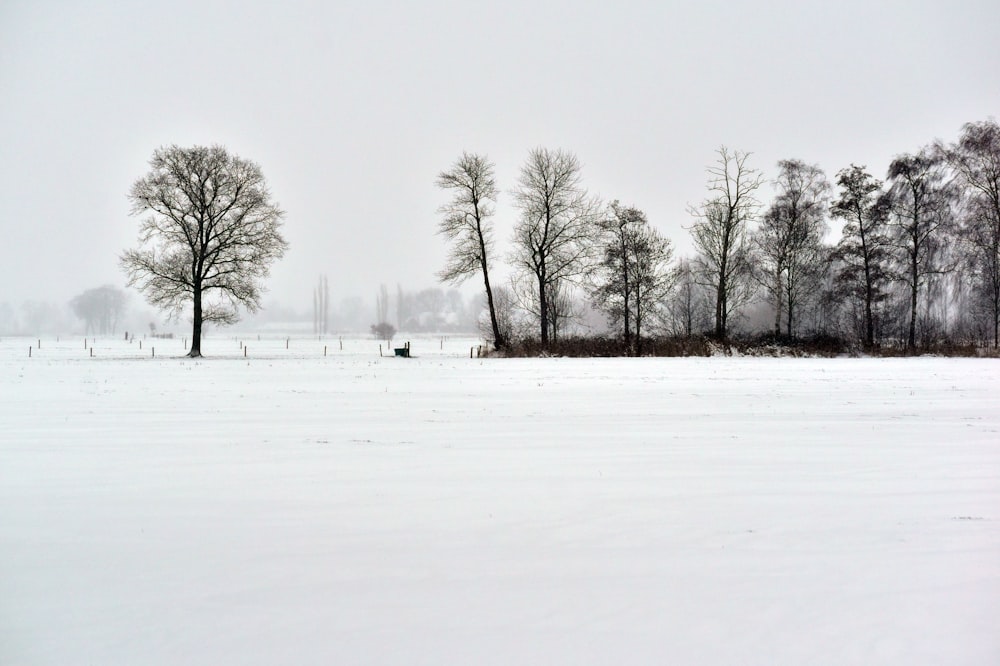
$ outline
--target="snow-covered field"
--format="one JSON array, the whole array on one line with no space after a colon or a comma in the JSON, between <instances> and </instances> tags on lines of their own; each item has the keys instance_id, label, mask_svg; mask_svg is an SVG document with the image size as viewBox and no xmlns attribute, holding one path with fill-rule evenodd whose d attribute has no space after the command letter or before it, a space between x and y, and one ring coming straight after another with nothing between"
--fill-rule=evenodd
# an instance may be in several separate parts
<instances>
[{"instance_id":1,"label":"snow-covered field","mask_svg":"<svg viewBox=\"0 0 1000 666\"><path fill-rule=\"evenodd\" d=\"M92 358L79 340L0 340L0 664L464 664L1000 664L1000 364L996 360L912 359L469 359L470 340L413 340L413 359L381 358L372 340L293 340L212 338L205 341L206 360L181 360L182 340L145 341L97 340Z\"/></svg>"}]
</instances>

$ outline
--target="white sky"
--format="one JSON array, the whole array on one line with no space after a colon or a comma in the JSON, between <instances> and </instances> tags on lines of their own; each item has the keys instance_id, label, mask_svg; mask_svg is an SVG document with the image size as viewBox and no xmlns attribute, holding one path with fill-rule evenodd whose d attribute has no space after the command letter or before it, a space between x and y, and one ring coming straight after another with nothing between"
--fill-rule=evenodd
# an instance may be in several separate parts
<instances>
[{"instance_id":1,"label":"white sky","mask_svg":"<svg viewBox=\"0 0 1000 666\"><path fill-rule=\"evenodd\" d=\"M797 158L823 166L830 177L851 162L866 164L881 178L893 154L915 150L936 138L953 140L964 122L1000 115L1000 4L996 0L789 2L444 2L76 2L0 0L0 302L33 298L63 302L89 287L123 283L116 256L136 241L137 220L129 216L126 194L157 146L219 143L260 164L286 217L290 253L273 268L268 299L307 310L317 275L327 272L335 296L373 296L380 282L415 290L433 285L446 251L435 230L444 194L434 187L435 176L465 150L487 153L495 161L502 196L497 215L499 250L506 251L515 214L507 194L530 147L572 149L584 163L584 181L593 192L640 207L683 253L689 250L687 206L704 197L705 169L720 144L755 153L750 162L771 176L778 159Z\"/></svg>"}]
</instances>

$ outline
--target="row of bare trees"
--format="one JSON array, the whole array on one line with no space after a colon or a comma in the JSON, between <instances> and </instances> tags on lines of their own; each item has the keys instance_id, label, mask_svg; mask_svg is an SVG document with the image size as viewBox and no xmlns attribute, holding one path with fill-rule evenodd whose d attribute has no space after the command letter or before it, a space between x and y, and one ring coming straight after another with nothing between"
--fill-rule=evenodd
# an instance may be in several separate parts
<instances>
[{"instance_id":1,"label":"row of bare trees","mask_svg":"<svg viewBox=\"0 0 1000 666\"><path fill-rule=\"evenodd\" d=\"M587 307L579 295L603 313L630 352L642 353L642 335L710 333L719 338L758 327L762 311L771 312L774 334L792 337L820 334L854 340L868 348L893 342L912 350L944 339L1000 344L1000 125L991 120L965 124L956 143L936 142L916 152L895 157L881 182L863 166L852 165L838 172L833 186L819 167L799 160L780 160L769 205L760 200L765 176L750 165L750 153L720 148L717 161L708 168L707 198L689 209L695 257L673 261L672 245L650 224L642 210L614 201L605 205L582 185L580 161L570 152L540 148L530 151L511 196L519 215L505 260L516 272L509 285L498 287L490 278L496 258L493 219L498 193L493 164L483 155L464 153L436 182L453 196L443 208L439 232L451 241L449 262L439 277L455 284L477 275L484 281L491 339L500 350L519 334L515 321L531 320L543 348ZM830 223L842 224L840 239L830 242Z\"/></svg>"}]
</instances>

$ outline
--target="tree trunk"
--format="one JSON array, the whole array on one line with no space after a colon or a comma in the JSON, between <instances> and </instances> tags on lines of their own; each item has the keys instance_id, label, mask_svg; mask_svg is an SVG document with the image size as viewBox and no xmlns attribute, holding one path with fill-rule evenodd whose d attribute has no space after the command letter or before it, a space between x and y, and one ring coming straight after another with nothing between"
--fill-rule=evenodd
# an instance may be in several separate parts
<instances>
[{"instance_id":1,"label":"tree trunk","mask_svg":"<svg viewBox=\"0 0 1000 666\"><path fill-rule=\"evenodd\" d=\"M623 295L624 344L627 351L631 353L630 318L630 304L629 300L630 290L628 276L628 250L623 237L620 247L620 256L622 261ZM619 230L620 236L625 232Z\"/></svg>"},{"instance_id":2,"label":"tree trunk","mask_svg":"<svg viewBox=\"0 0 1000 666\"><path fill-rule=\"evenodd\" d=\"M774 331L776 336L781 334L781 325L782 303L783 300L782 295L783 290L780 270L775 275L775 282L774 286L775 290L775 306L776 310L775 314Z\"/></svg>"},{"instance_id":3,"label":"tree trunk","mask_svg":"<svg viewBox=\"0 0 1000 666\"><path fill-rule=\"evenodd\" d=\"M715 336L721 340L725 338L726 328L725 315L726 307L725 302L726 296L724 280L720 279L717 292L715 319Z\"/></svg>"},{"instance_id":4,"label":"tree trunk","mask_svg":"<svg viewBox=\"0 0 1000 666\"><path fill-rule=\"evenodd\" d=\"M911 266L911 297L910 301L911 309L908 333L907 345L907 349L911 351L916 350L915 337L917 314L918 292L919 287L918 278L918 268L916 251L913 252Z\"/></svg>"},{"instance_id":5,"label":"tree trunk","mask_svg":"<svg viewBox=\"0 0 1000 666\"><path fill-rule=\"evenodd\" d=\"M792 303L790 301L787 308L787 337L792 340L793 334L793 316Z\"/></svg>"},{"instance_id":6,"label":"tree trunk","mask_svg":"<svg viewBox=\"0 0 1000 666\"><path fill-rule=\"evenodd\" d=\"M494 338L494 348L497 350L505 349L507 343L500 330L492 291L489 279L487 263L484 250L481 256L481 262L483 273L485 288L491 320L491 325ZM480 240L481 248L485 247L481 235Z\"/></svg>"},{"instance_id":7,"label":"tree trunk","mask_svg":"<svg viewBox=\"0 0 1000 666\"><path fill-rule=\"evenodd\" d=\"M538 275L539 283L539 302L540 324L540 335L542 348L547 347L549 340L549 318L545 279L546 277L543 269Z\"/></svg>"},{"instance_id":8,"label":"tree trunk","mask_svg":"<svg viewBox=\"0 0 1000 666\"><path fill-rule=\"evenodd\" d=\"M725 339L726 333L726 319L727 307L726 303L728 287L727 280L728 256L724 255L721 259L719 273L719 277L717 288L715 315L715 334L717 338L721 340ZM723 247L728 246L728 233L723 239Z\"/></svg>"},{"instance_id":9,"label":"tree trunk","mask_svg":"<svg viewBox=\"0 0 1000 666\"><path fill-rule=\"evenodd\" d=\"M641 288L637 284L635 299L636 310L635 321L635 356L639 358L642 354L642 340L641 333L642 311L642 301Z\"/></svg>"},{"instance_id":10,"label":"tree trunk","mask_svg":"<svg viewBox=\"0 0 1000 666\"><path fill-rule=\"evenodd\" d=\"M870 349L874 347L874 327L872 305L872 291L870 287L866 288L865 311L865 325L866 329L865 334L865 343L867 348Z\"/></svg>"},{"instance_id":11,"label":"tree trunk","mask_svg":"<svg viewBox=\"0 0 1000 666\"><path fill-rule=\"evenodd\" d=\"M193 294L193 322L191 348L187 355L192 358L201 357L201 352L200 347L203 321L202 302L202 292L200 285L196 285Z\"/></svg>"}]
</instances>

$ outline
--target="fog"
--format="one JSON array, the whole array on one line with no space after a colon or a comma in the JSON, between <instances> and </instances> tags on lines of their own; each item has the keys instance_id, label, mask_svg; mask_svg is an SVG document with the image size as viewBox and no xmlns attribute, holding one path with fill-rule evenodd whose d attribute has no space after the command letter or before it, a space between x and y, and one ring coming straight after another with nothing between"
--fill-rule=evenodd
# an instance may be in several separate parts
<instances>
[{"instance_id":1,"label":"fog","mask_svg":"<svg viewBox=\"0 0 1000 666\"><path fill-rule=\"evenodd\" d=\"M273 267L265 306L309 313L317 276L327 274L333 303L359 297L372 309L380 283L414 292L434 286L447 249L436 233L437 208L447 199L433 181L464 150L486 153L495 161L501 196L496 215L498 250L503 258L516 213L507 194L529 149L540 145L576 152L590 191L640 207L682 254L690 253L687 207L704 197L705 171L720 144L754 153L750 163L770 176L778 159L797 158L820 165L830 177L853 161L882 177L891 158L939 138L951 141L965 122L996 116L1000 107L1000 55L995 34L1000 8L995 0L937 3L847 1L818 7L796 2L509 2L478 6L465 2L300 2L46 3L10 0L0 5L0 212L4 237L0 247L0 303L16 310L27 300L64 306L76 293L105 284L125 286L116 257L136 242L138 220L130 216L127 192L159 145L218 144L261 165L274 197L286 212L284 231L290 251ZM129 306L142 311L142 298L133 293ZM473 283L462 290L470 302L476 292Z\"/></svg>"}]
</instances>

